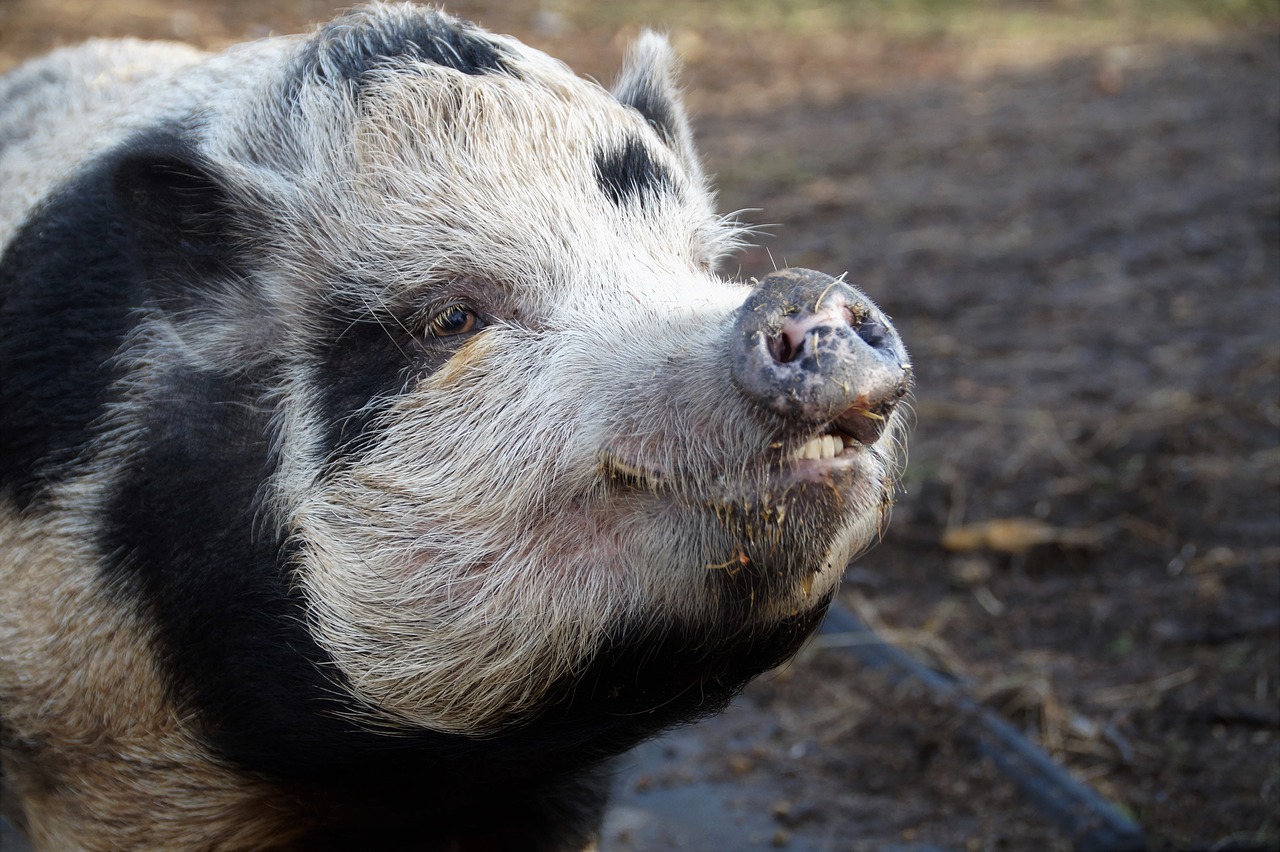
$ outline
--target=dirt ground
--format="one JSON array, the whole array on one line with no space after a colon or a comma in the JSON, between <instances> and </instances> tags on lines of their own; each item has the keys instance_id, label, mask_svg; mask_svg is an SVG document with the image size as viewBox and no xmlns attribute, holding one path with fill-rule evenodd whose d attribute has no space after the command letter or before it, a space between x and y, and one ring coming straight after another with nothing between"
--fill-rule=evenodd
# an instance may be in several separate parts
<instances>
[{"instance_id":1,"label":"dirt ground","mask_svg":"<svg viewBox=\"0 0 1280 852\"><path fill-rule=\"evenodd\" d=\"M1141 13L1142 3L968 2L958 14L906 14L888 4L489 2L452 3L451 9L548 50L604 81L640 22L667 26L683 55L702 148L722 190L722 206L766 227L737 270L745 277L789 264L847 273L893 316L917 363L916 420L902 494L883 542L849 569L841 602L886 637L951 676L1141 824L1152 849L1280 848L1280 5L1235 3L1240 15ZM605 848L881 850L1069 849L1069 842L988 763L963 746L945 709L860 667L839 635L823 635L787 667L754 683L726 715L646 747L626 761ZM0 0L0 70L57 44L96 34L180 38L212 47L329 17L329 2L182 3L153 0Z\"/></svg>"}]
</instances>

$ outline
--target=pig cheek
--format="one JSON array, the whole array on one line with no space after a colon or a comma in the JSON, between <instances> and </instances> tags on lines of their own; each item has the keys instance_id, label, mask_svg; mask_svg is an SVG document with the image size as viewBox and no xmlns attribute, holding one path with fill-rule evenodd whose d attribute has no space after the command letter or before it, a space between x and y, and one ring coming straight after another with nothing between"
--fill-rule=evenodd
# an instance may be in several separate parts
<instances>
[{"instance_id":1,"label":"pig cheek","mask_svg":"<svg viewBox=\"0 0 1280 852\"><path fill-rule=\"evenodd\" d=\"M604 571L568 578L564 566L584 564L583 552L569 557L542 549L548 538L532 539L526 547L497 552L492 561L470 561L456 550L423 545L413 537L373 539L358 514L348 514L340 524L315 524L307 532L311 548L304 554L299 583L310 602L310 627L371 715L394 723L471 735L495 733L523 720L538 707L551 685L563 679L595 651L627 595L613 585Z\"/></svg>"}]
</instances>

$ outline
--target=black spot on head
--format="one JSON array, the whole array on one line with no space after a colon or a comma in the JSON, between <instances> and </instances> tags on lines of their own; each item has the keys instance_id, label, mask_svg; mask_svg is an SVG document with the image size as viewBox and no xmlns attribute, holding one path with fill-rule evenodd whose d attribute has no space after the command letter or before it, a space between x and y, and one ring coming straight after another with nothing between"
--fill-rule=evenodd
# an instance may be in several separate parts
<instances>
[{"instance_id":1,"label":"black spot on head","mask_svg":"<svg viewBox=\"0 0 1280 852\"><path fill-rule=\"evenodd\" d=\"M634 137L630 137L619 146L599 149L595 158L597 181L608 198L617 206L633 203L643 204L665 192L673 193L678 191L675 178L667 167L655 160L644 143Z\"/></svg>"},{"instance_id":2,"label":"black spot on head","mask_svg":"<svg viewBox=\"0 0 1280 852\"><path fill-rule=\"evenodd\" d=\"M351 295L362 290L376 293L376 286L347 280L342 288L328 297L308 361L315 369L314 378L324 424L324 452L327 472L354 461L378 439L377 418L414 384L441 368L467 340L483 329L484 320L473 316L471 330L455 334L434 334L416 299L410 297L395 305L380 300L376 310Z\"/></svg>"},{"instance_id":3,"label":"black spot on head","mask_svg":"<svg viewBox=\"0 0 1280 852\"><path fill-rule=\"evenodd\" d=\"M395 317L377 317L366 310L331 304L320 328L314 360L317 371L316 378L325 430L324 452L331 464L357 456L372 440L371 426L377 415L402 391L418 364L419 346L406 329L407 322Z\"/></svg>"},{"instance_id":4,"label":"black spot on head","mask_svg":"<svg viewBox=\"0 0 1280 852\"><path fill-rule=\"evenodd\" d=\"M151 131L100 157L55 192L26 220L0 256L0 490L26 506L87 447L115 376L109 363L135 322L138 307L181 299L187 304L215 282L237 274L238 254L227 238L229 206L217 185L176 128Z\"/></svg>"},{"instance_id":5,"label":"black spot on head","mask_svg":"<svg viewBox=\"0 0 1280 852\"><path fill-rule=\"evenodd\" d=\"M315 79L329 85L359 84L367 72L386 64L388 60L402 58L448 67L471 76L493 73L514 74L501 47L472 25L435 11L394 6L363 9L333 21L318 32L301 54L287 88L291 97L304 79Z\"/></svg>"}]
</instances>

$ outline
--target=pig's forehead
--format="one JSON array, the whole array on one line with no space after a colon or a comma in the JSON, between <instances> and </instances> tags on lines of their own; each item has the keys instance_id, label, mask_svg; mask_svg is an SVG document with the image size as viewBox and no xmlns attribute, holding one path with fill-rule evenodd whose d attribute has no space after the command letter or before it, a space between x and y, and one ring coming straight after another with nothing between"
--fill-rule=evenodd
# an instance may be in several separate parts
<instances>
[{"instance_id":1,"label":"pig's forehead","mask_svg":"<svg viewBox=\"0 0 1280 852\"><path fill-rule=\"evenodd\" d=\"M457 276L532 283L535 291L555 299L556 284L660 270L659 278L710 265L724 250L725 231L700 176L689 176L682 159L639 112L543 53L442 16L387 18L397 7L375 7L376 15L293 44L293 55L253 103L229 101L230 128L250 128L253 132L213 134L213 160L228 164L247 204L256 208L269 231L275 222L291 267L320 269L333 277L377 281L391 291Z\"/></svg>"},{"instance_id":2,"label":"pig's forehead","mask_svg":"<svg viewBox=\"0 0 1280 852\"><path fill-rule=\"evenodd\" d=\"M353 120L333 147L348 160L335 167L345 178L319 184L318 206L344 211L329 227L350 229L327 243L336 254L329 262L341 268L345 253L379 261L376 265L400 274L382 278L389 286L398 278L468 275L535 284L533 290L550 297L558 285L644 267L669 274L714 262L716 221L708 193L687 175L678 159L641 116L586 80L551 86L497 75L474 79L435 68L410 73L388 72L353 105Z\"/></svg>"},{"instance_id":3,"label":"pig's forehead","mask_svg":"<svg viewBox=\"0 0 1280 852\"><path fill-rule=\"evenodd\" d=\"M639 113L618 103L605 91L586 81L528 81L499 76L471 78L439 68L411 74L387 74L384 81L365 90L356 105L351 142L355 173L379 189L400 188L408 198L419 203L465 204L473 198L490 204L496 195L547 207L628 209L632 204L660 200L686 200L693 189L678 160ZM432 197L412 194L430 189Z\"/></svg>"}]
</instances>

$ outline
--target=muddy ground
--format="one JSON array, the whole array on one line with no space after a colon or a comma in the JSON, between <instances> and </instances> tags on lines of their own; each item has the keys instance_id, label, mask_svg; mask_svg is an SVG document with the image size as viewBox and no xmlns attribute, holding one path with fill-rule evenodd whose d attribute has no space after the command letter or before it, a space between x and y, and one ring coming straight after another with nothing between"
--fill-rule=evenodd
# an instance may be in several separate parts
<instances>
[{"instance_id":1,"label":"muddy ground","mask_svg":"<svg viewBox=\"0 0 1280 852\"><path fill-rule=\"evenodd\" d=\"M722 207L769 226L732 272L756 276L784 263L847 273L893 316L917 363L916 423L902 495L882 543L850 568L841 601L893 642L950 675L1140 823L1153 849L1274 848L1280 843L1280 13L1274 3L1230 3L1241 15L1145 13L1138 3L935 3L942 17L902 13L891 4L494 2L454 3L451 8L538 45L607 81L636 22L666 25L686 59L691 101L709 168L720 176ZM918 693L900 690L859 666L840 635L824 635L784 669L760 680L723 716L646 747L626 760L604 844L608 849L1053 849L1070 843L991 766L954 736L964 723ZM178 37L211 47L328 17L328 2L0 1L0 71L25 56L92 34Z\"/></svg>"}]
</instances>

